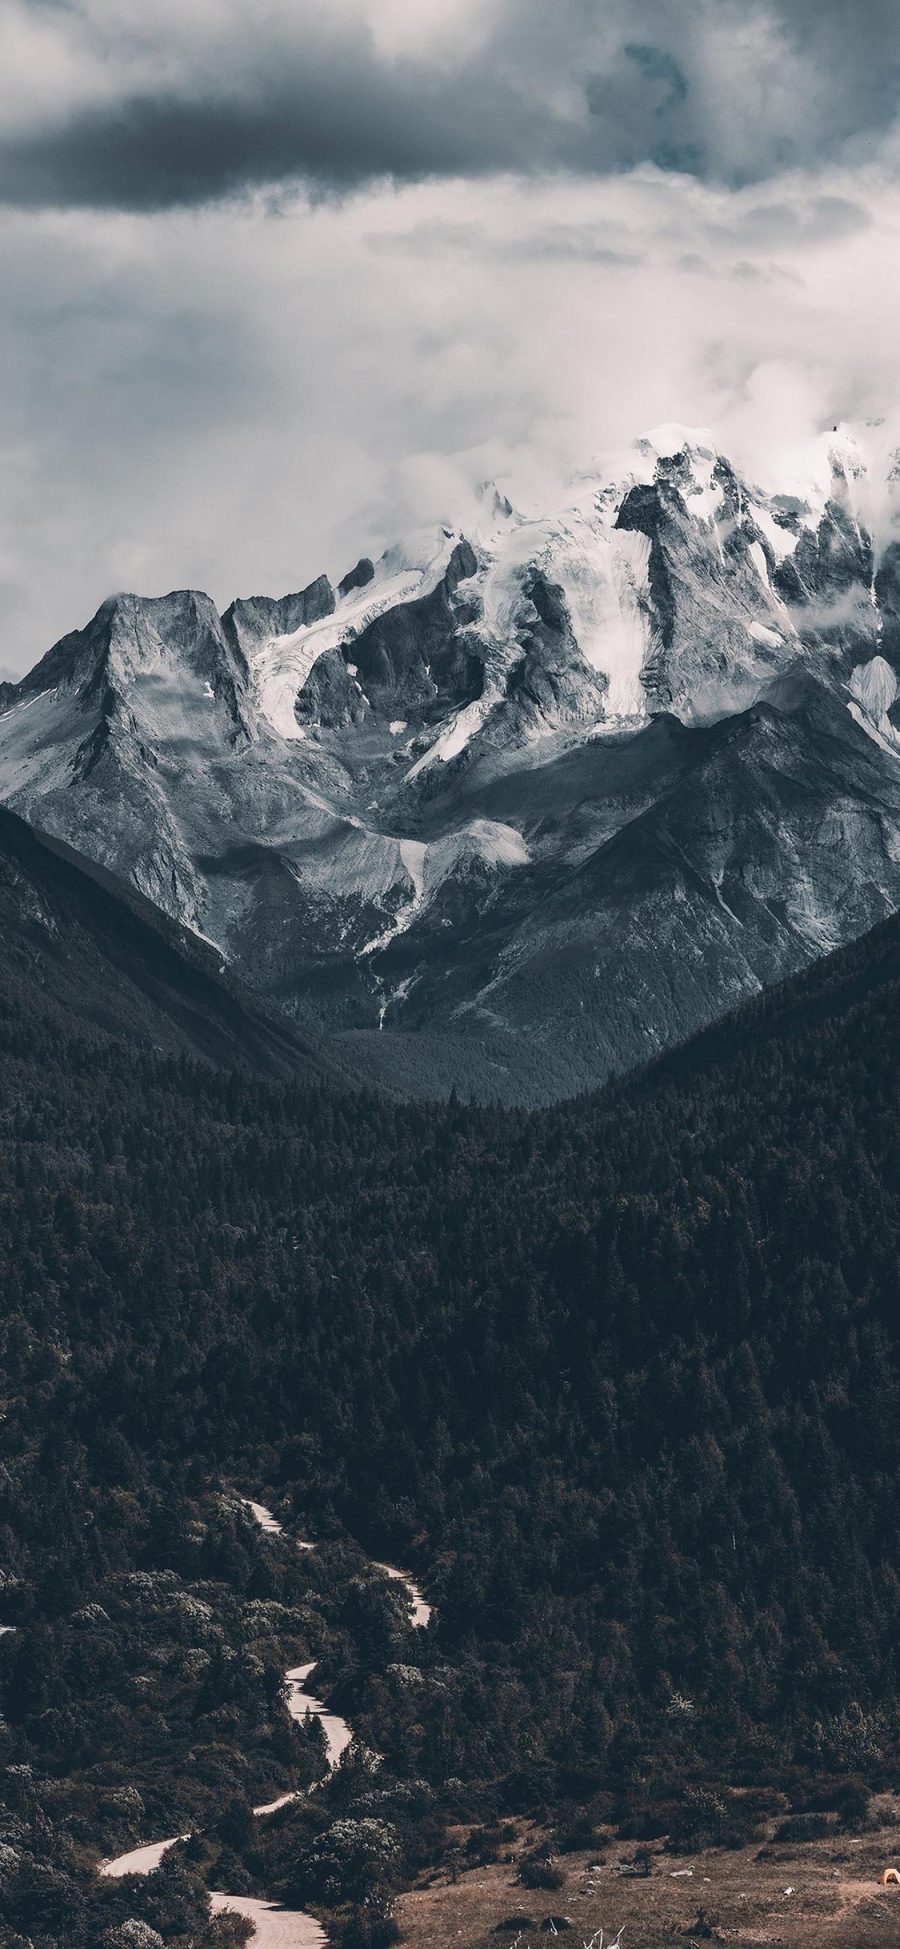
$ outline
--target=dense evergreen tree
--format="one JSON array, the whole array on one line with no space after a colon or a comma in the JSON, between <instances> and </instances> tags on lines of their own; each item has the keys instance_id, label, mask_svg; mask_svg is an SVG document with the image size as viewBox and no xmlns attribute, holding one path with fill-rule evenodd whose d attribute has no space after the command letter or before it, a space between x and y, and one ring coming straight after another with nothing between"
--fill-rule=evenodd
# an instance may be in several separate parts
<instances>
[{"instance_id":1,"label":"dense evergreen tree","mask_svg":"<svg viewBox=\"0 0 900 1949\"><path fill-rule=\"evenodd\" d=\"M9 1761L61 1778L108 1765L143 1725L135 1756L163 1755L190 1714L218 1713L225 1751L260 1726L260 1778L300 1762L286 1746L276 1655L248 1668L234 1616L199 1676L175 1679L141 1721L134 1705L135 1605L87 1630L72 1622L137 1572L228 1596L305 1602L317 1578L312 1628L335 1699L396 1770L441 1790L449 1775L511 1807L602 1788L637 1806L645 1777L767 1777L798 1764L878 1774L896 1753L900 1583L895 1556L900 1457L897 1284L900 1156L895 1081L900 1014L900 930L891 922L864 942L604 1096L533 1115L390 1101L215 1069L186 1055L140 1052L68 1018L60 1002L7 973L0 988L0 1273L5 1404L0 1439L1 1611L18 1631L2 1641ZM226 1484L266 1487L307 1531L335 1543L298 1566L214 1501ZM437 1622L423 1637L339 1538L414 1565L437 1603ZM302 1880L325 1885L328 1851L307 1832ZM33 1895L33 1934L52 1932L53 1887ZM177 1642L145 1619L145 1644Z\"/></svg>"}]
</instances>

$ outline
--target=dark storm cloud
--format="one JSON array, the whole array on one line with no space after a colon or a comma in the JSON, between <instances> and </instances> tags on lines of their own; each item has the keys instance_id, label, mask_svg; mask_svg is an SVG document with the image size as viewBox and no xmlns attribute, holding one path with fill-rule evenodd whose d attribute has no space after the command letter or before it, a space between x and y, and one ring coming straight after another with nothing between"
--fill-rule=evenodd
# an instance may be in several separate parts
<instances>
[{"instance_id":1,"label":"dark storm cloud","mask_svg":"<svg viewBox=\"0 0 900 1949\"><path fill-rule=\"evenodd\" d=\"M257 76L256 93L231 93L227 86L205 98L173 93L138 95L72 115L61 128L43 130L0 146L0 196L27 207L51 204L150 209L210 200L274 181L305 179L329 193L349 189L379 176L413 180L432 175L479 173L527 161L524 144L518 154L496 118L497 98L489 105L479 84L463 103L453 103L439 83L421 76L415 89L349 50L340 65L308 61L296 72Z\"/></svg>"},{"instance_id":2,"label":"dark storm cloud","mask_svg":"<svg viewBox=\"0 0 900 1949\"><path fill-rule=\"evenodd\" d=\"M6 0L0 9L15 57L13 81L0 91L0 198L23 207L79 205L150 210L211 201L277 182L305 182L314 194L339 194L372 180L553 170L610 173L647 162L728 183L762 180L792 164L815 164L851 145L884 137L897 113L900 60L900 6L887 0L683 0L485 0L480 9L463 0L401 0L274 1L259 16L229 0L183 0L179 10L139 9L136 0L73 0L67 5Z\"/></svg>"}]
</instances>

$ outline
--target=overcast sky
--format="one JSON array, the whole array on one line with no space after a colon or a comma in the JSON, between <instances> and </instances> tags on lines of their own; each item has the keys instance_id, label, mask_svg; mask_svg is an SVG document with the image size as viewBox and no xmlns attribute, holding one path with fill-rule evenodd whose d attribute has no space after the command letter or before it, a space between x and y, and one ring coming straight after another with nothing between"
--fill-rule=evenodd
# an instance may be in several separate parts
<instances>
[{"instance_id":1,"label":"overcast sky","mask_svg":"<svg viewBox=\"0 0 900 1949\"><path fill-rule=\"evenodd\" d=\"M886 0L342 0L0 0L0 667L20 671L115 588L207 587L216 598L301 586L323 568L335 574L412 523L463 515L474 482L491 473L529 505L558 496L567 471L663 419L710 426L722 446L765 480L826 420L894 415L898 397L900 4Z\"/></svg>"}]
</instances>

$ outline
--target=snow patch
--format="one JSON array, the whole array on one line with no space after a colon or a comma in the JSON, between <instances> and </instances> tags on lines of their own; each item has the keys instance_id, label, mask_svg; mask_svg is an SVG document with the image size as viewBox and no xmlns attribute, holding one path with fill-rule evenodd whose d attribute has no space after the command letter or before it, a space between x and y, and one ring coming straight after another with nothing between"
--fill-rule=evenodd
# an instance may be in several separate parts
<instances>
[{"instance_id":1,"label":"snow patch","mask_svg":"<svg viewBox=\"0 0 900 1949\"><path fill-rule=\"evenodd\" d=\"M692 427L684 423L668 422L646 431L640 438L637 444L641 447L647 447L660 457L673 456L687 450L692 456L715 457L715 442L709 429Z\"/></svg>"},{"instance_id":2,"label":"snow patch","mask_svg":"<svg viewBox=\"0 0 900 1949\"><path fill-rule=\"evenodd\" d=\"M850 698L848 708L855 721L883 748L896 752L900 747L900 737L888 714L900 695L900 683L895 672L883 657L877 655L867 662L854 667L849 682Z\"/></svg>"},{"instance_id":3,"label":"snow patch","mask_svg":"<svg viewBox=\"0 0 900 1949\"><path fill-rule=\"evenodd\" d=\"M768 565L765 552L760 542L754 541L749 544L748 554L764 587L768 591L770 587Z\"/></svg>"},{"instance_id":4,"label":"snow patch","mask_svg":"<svg viewBox=\"0 0 900 1949\"><path fill-rule=\"evenodd\" d=\"M692 480L691 485L681 489L691 517L713 525L722 507L724 496L722 484L715 476L717 461L715 450L705 446L689 446Z\"/></svg>"},{"instance_id":5,"label":"snow patch","mask_svg":"<svg viewBox=\"0 0 900 1949\"><path fill-rule=\"evenodd\" d=\"M895 756L900 748L900 740L888 722L886 731L874 724L867 714L854 699L849 699L847 708L851 716L858 725L881 749Z\"/></svg>"},{"instance_id":6,"label":"snow patch","mask_svg":"<svg viewBox=\"0 0 900 1949\"><path fill-rule=\"evenodd\" d=\"M411 975L404 978L391 990L384 994L380 1002L377 1027L380 1033L384 1028L384 1023L388 1008L405 1000L414 983L415 976Z\"/></svg>"},{"instance_id":7,"label":"snow patch","mask_svg":"<svg viewBox=\"0 0 900 1949\"><path fill-rule=\"evenodd\" d=\"M485 696L462 708L452 720L448 728L439 736L435 742L410 768L406 775L406 782L410 782L435 761L446 763L461 753L484 720L489 706Z\"/></svg>"},{"instance_id":8,"label":"snow patch","mask_svg":"<svg viewBox=\"0 0 900 1949\"><path fill-rule=\"evenodd\" d=\"M850 692L874 723L878 724L887 717L888 713L900 694L900 684L894 670L882 656L877 655L865 663L855 666L851 674L849 685Z\"/></svg>"},{"instance_id":9,"label":"snow patch","mask_svg":"<svg viewBox=\"0 0 900 1949\"><path fill-rule=\"evenodd\" d=\"M463 752L505 694L509 672L521 655L521 629L535 616L524 588L532 571L562 590L576 643L588 667L607 679L606 709L620 721L643 718L647 704L639 677L650 647L648 592L649 538L636 531L617 530L613 524L617 504L597 491L596 482L583 484L580 501L550 518L509 522L482 543L483 558L476 577L483 611L477 629L486 653L482 695L456 713L405 776L409 783L436 762L448 763Z\"/></svg>"},{"instance_id":10,"label":"snow patch","mask_svg":"<svg viewBox=\"0 0 900 1949\"><path fill-rule=\"evenodd\" d=\"M440 888L466 857L489 866L511 868L527 865L530 857L524 839L517 829L492 820L477 818L463 827L427 844L405 839L398 842L400 855L412 892L411 898L395 913L387 927L362 948L362 955L369 956L381 951L413 924L431 902Z\"/></svg>"},{"instance_id":11,"label":"snow patch","mask_svg":"<svg viewBox=\"0 0 900 1949\"><path fill-rule=\"evenodd\" d=\"M259 709L280 736L294 741L303 735L294 713L295 700L319 657L354 640L381 615L400 604L425 597L434 591L446 570L457 537L442 528L387 551L378 561L373 579L360 590L352 590L339 601L333 613L288 634L267 638L252 652L252 677Z\"/></svg>"},{"instance_id":12,"label":"snow patch","mask_svg":"<svg viewBox=\"0 0 900 1949\"><path fill-rule=\"evenodd\" d=\"M757 642L766 647L777 648L782 646L784 639L779 632L754 619L749 623L749 634Z\"/></svg>"},{"instance_id":13,"label":"snow patch","mask_svg":"<svg viewBox=\"0 0 900 1949\"><path fill-rule=\"evenodd\" d=\"M50 692L38 692L34 696L18 702L7 711L0 714L0 722L32 707Z\"/></svg>"},{"instance_id":14,"label":"snow patch","mask_svg":"<svg viewBox=\"0 0 900 1949\"><path fill-rule=\"evenodd\" d=\"M644 715L645 701L640 674L650 646L650 625L647 605L650 538L638 531L613 530L593 518L562 523L554 545L547 551L547 574L563 588L576 641L588 665L608 678L607 709L614 718L632 718Z\"/></svg>"},{"instance_id":15,"label":"snow patch","mask_svg":"<svg viewBox=\"0 0 900 1949\"><path fill-rule=\"evenodd\" d=\"M859 432L849 425L843 424L826 430L798 446L778 452L774 478L767 483L768 491L788 497L797 504L798 519L802 526L815 530L823 518L828 502L836 498L845 500L851 513L858 519L866 496L866 460Z\"/></svg>"},{"instance_id":16,"label":"snow patch","mask_svg":"<svg viewBox=\"0 0 900 1949\"><path fill-rule=\"evenodd\" d=\"M796 531L781 525L774 517L769 508L759 501L754 501L748 504L748 509L755 523L770 546L776 561L781 562L795 551L798 539Z\"/></svg>"},{"instance_id":17,"label":"snow patch","mask_svg":"<svg viewBox=\"0 0 900 1949\"><path fill-rule=\"evenodd\" d=\"M423 842L403 838L399 843L400 858L412 884L416 901L420 901L424 894L425 878L425 869L428 852L428 846Z\"/></svg>"}]
</instances>

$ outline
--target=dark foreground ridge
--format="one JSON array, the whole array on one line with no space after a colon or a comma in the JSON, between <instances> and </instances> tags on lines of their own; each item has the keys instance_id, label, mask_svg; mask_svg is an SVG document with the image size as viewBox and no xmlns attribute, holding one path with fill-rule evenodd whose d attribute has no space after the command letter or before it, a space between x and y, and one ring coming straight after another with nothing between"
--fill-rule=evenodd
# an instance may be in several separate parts
<instances>
[{"instance_id":1,"label":"dark foreground ridge","mask_svg":"<svg viewBox=\"0 0 900 1949\"><path fill-rule=\"evenodd\" d=\"M357 1919L445 1847L448 1822L534 1811L615 1815L634 1834L669 1831L694 1790L717 1783L716 1836L736 1832L742 1785L834 1806L850 1775L864 1797L897 1773L900 1590L895 1557L900 1455L897 1301L900 923L896 920L606 1095L535 1114L410 1104L216 1069L181 1052L132 1051L64 1007L62 989L7 978L0 1027L0 1281L6 1402L0 1445L4 1689L3 1836L13 1944L95 1944L127 1912L166 1940L208 1941L199 1882L240 1889L319 1910L355 1944L378 1941ZM283 1809L261 1840L246 1809L321 1772L321 1755L291 1735L277 1673L315 1657L322 1694L384 1759L380 1773L362 1756L325 1791ZM163 1832L207 1835L163 1883L98 1885L90 1863ZM265 1484L283 1516L327 1542L314 1563L268 1552L222 1486ZM347 1537L419 1574L437 1609L424 1633L359 1571L348 1582Z\"/></svg>"},{"instance_id":2,"label":"dark foreground ridge","mask_svg":"<svg viewBox=\"0 0 900 1949\"><path fill-rule=\"evenodd\" d=\"M0 986L10 1023L48 1020L58 1010L61 1035L94 1029L162 1053L201 1056L220 1064L241 1066L268 1076L338 1077L328 1063L280 1017L273 1017L230 978L215 947L162 913L139 893L50 835L39 835L13 813L0 808Z\"/></svg>"}]
</instances>

